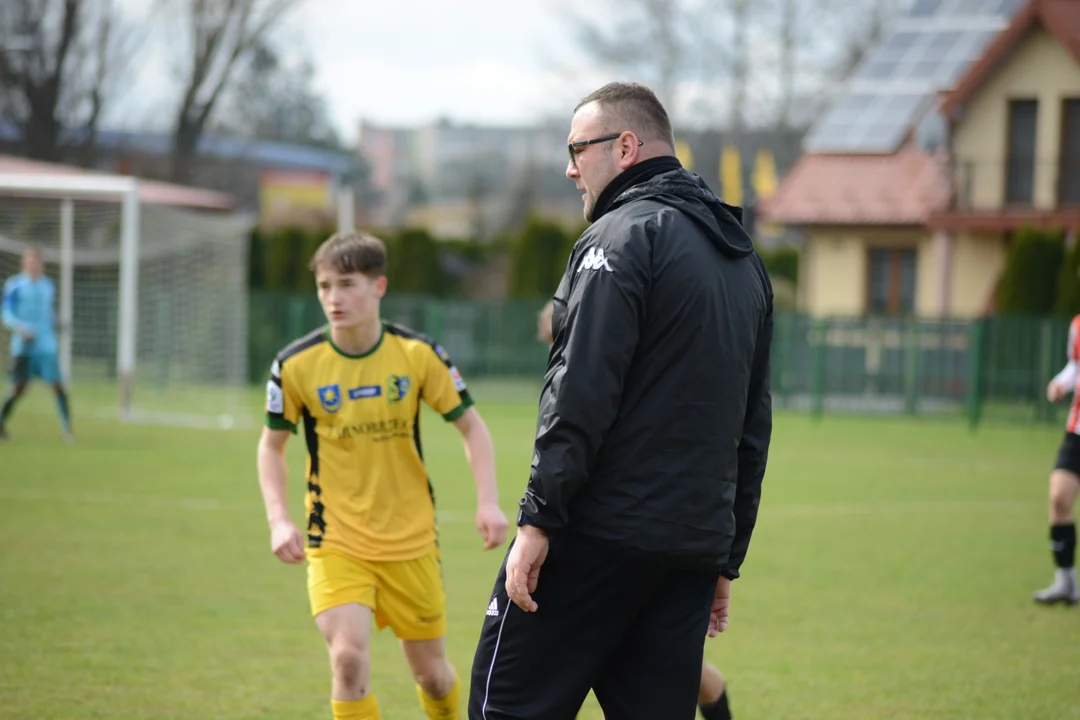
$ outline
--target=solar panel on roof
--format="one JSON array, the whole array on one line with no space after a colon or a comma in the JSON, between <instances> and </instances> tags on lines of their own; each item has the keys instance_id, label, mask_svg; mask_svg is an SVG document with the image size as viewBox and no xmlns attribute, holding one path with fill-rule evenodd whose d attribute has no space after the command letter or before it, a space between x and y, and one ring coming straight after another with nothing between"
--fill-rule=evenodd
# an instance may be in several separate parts
<instances>
[{"instance_id":1,"label":"solar panel on roof","mask_svg":"<svg viewBox=\"0 0 1080 720\"><path fill-rule=\"evenodd\" d=\"M853 152L876 153L895 151L907 131L937 92L951 88L1003 28L1024 0L915 0L906 14L896 19L877 46L865 55L844 91L833 105L810 130L804 143L806 150L816 152Z\"/></svg>"}]
</instances>

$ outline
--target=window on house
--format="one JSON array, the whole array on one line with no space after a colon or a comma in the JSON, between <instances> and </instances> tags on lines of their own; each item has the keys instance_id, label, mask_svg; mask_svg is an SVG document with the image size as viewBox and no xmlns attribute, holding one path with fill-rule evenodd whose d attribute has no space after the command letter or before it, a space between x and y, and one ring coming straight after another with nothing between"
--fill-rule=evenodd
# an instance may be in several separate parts
<instances>
[{"instance_id":1,"label":"window on house","mask_svg":"<svg viewBox=\"0 0 1080 720\"><path fill-rule=\"evenodd\" d=\"M1008 142L1006 166L1006 200L1007 204L1032 205L1034 196L1036 133L1038 100L1010 100L1009 105L1008 132Z\"/></svg>"},{"instance_id":2,"label":"window on house","mask_svg":"<svg viewBox=\"0 0 1080 720\"><path fill-rule=\"evenodd\" d=\"M1061 144L1058 173L1059 183L1059 205L1080 205L1080 98L1066 98L1062 104L1062 121Z\"/></svg>"},{"instance_id":3,"label":"window on house","mask_svg":"<svg viewBox=\"0 0 1080 720\"><path fill-rule=\"evenodd\" d=\"M886 315L906 315L913 314L915 309L916 268L916 251L912 249L872 248L869 252L868 307L869 314Z\"/></svg>"}]
</instances>

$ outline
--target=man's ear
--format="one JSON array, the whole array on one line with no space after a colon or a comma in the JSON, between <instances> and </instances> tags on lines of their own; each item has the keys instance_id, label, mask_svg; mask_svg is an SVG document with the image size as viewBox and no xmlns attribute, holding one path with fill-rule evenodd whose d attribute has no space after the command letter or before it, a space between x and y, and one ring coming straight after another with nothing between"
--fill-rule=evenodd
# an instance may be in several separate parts
<instances>
[{"instance_id":1,"label":"man's ear","mask_svg":"<svg viewBox=\"0 0 1080 720\"><path fill-rule=\"evenodd\" d=\"M386 275L380 275L375 281L376 294L379 299L382 299L386 293L388 285L388 279Z\"/></svg>"},{"instance_id":2,"label":"man's ear","mask_svg":"<svg viewBox=\"0 0 1080 720\"><path fill-rule=\"evenodd\" d=\"M625 170L635 164L638 160L640 153L640 143L638 138L632 133L626 132L620 137L618 141L621 153L620 162L620 167Z\"/></svg>"}]
</instances>

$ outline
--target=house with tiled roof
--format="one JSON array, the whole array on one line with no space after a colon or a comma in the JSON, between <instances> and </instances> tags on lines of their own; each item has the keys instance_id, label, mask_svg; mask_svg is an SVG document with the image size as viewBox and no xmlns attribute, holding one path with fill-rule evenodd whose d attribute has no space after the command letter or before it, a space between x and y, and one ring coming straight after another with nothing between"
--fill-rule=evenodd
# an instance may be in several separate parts
<instances>
[{"instance_id":1,"label":"house with tiled roof","mask_svg":"<svg viewBox=\"0 0 1080 720\"><path fill-rule=\"evenodd\" d=\"M1073 236L1080 227L1080 0L918 0L860 65L845 92L808 134L804 153L761 212L769 220L799 229L806 240L800 267L799 308L813 315L903 315L973 317L990 310L1012 235L1025 226L1063 228Z\"/></svg>"}]
</instances>

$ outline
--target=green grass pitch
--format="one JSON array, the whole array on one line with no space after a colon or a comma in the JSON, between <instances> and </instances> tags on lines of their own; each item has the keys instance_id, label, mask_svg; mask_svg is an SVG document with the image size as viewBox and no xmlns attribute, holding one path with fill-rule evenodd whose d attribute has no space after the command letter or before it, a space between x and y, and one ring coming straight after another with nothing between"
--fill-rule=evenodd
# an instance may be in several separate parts
<instances>
[{"instance_id":1,"label":"green grass pitch","mask_svg":"<svg viewBox=\"0 0 1080 720\"><path fill-rule=\"evenodd\" d=\"M1052 570L1047 544L1046 477L1061 434L1060 427L984 427L972 434L959 422L831 417L816 424L804 416L778 416L759 523L742 579L735 583L730 631L706 644L706 653L726 674L737 719L1080 719L1080 609L1034 607L1029 593L1049 581ZM15 440L0 446L0 717L12 719L329 719L329 668L322 641L307 611L303 568L284 566L272 557L254 467L257 430L220 431L123 425L79 416L79 389L73 395L78 444L63 446L48 392L37 386L9 425ZM425 452L437 494L449 599L449 652L464 681L503 549L483 554L472 520L473 485L456 432L429 411L423 418ZM496 438L502 505L511 517L528 472L536 398L518 403L487 402L478 385L479 408ZM414 686L390 631L374 636L372 682L387 718L421 718ZM303 451L298 437L290 450L295 519L301 519ZM581 718L603 717L591 697ZM252 390L249 403L256 410L262 393Z\"/></svg>"}]
</instances>

